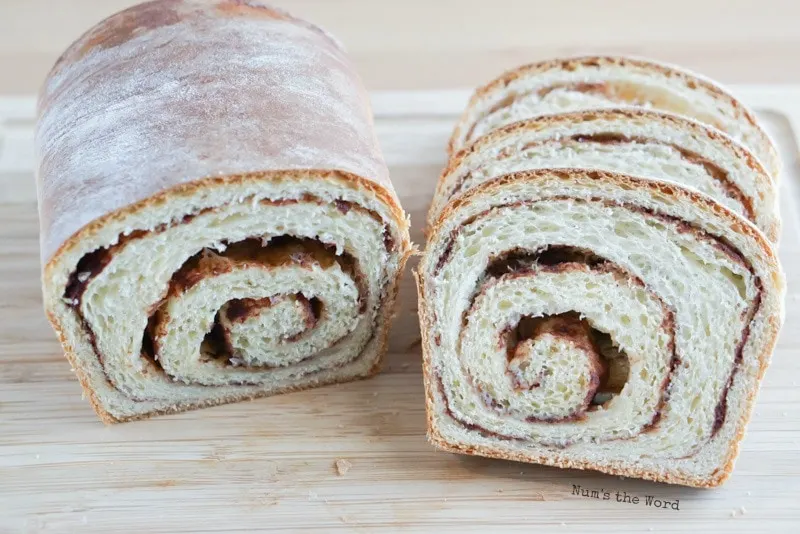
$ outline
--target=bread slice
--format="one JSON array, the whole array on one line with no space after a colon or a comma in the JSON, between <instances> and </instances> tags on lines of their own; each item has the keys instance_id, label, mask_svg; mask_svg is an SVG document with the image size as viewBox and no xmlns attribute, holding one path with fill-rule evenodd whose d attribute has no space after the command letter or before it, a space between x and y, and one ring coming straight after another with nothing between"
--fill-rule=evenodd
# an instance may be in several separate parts
<instances>
[{"instance_id":1,"label":"bread slice","mask_svg":"<svg viewBox=\"0 0 800 534\"><path fill-rule=\"evenodd\" d=\"M41 94L36 137L45 309L90 401L104 422L117 422L371 376L379 369L400 274L410 251L407 220L394 191L376 141L367 95L347 56L335 40L318 28L256 3L163 1L141 4L104 20L70 47L50 73Z\"/></svg>"},{"instance_id":2,"label":"bread slice","mask_svg":"<svg viewBox=\"0 0 800 534\"><path fill-rule=\"evenodd\" d=\"M772 246L756 227L709 197L674 184L603 171L579 169L541 169L514 173L481 183L446 205L433 226L417 275L422 332L429 440L442 450L601 472L699 487L717 486L729 476L783 318L784 278Z\"/></svg>"},{"instance_id":3,"label":"bread slice","mask_svg":"<svg viewBox=\"0 0 800 534\"><path fill-rule=\"evenodd\" d=\"M497 128L453 156L439 181L438 188L428 215L429 226L437 219L446 202L495 177L515 171L552 167L577 167L615 171L654 179L672 181L705 193L755 224L775 243L780 233L780 221L777 203L777 187L757 159L744 147L719 131L687 118L649 110L628 108L587 110L539 117Z\"/></svg>"},{"instance_id":4,"label":"bread slice","mask_svg":"<svg viewBox=\"0 0 800 534\"><path fill-rule=\"evenodd\" d=\"M453 133L449 146L451 155L492 130L510 123L536 116L561 112L630 105L655 109L687 116L723 131L740 142L759 158L771 176L777 180L780 172L780 161L773 143L758 122L754 114L726 90L709 80L684 70L648 60L609 56L591 56L549 60L523 66L508 72L491 82L477 89Z\"/></svg>"}]
</instances>

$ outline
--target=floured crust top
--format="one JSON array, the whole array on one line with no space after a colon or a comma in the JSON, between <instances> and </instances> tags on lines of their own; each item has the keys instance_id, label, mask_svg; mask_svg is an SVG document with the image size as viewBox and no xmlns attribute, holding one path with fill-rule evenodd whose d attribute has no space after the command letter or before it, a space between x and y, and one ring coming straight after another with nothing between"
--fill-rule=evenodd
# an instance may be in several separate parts
<instances>
[{"instance_id":1,"label":"floured crust top","mask_svg":"<svg viewBox=\"0 0 800 534\"><path fill-rule=\"evenodd\" d=\"M368 98L359 78L339 44L321 29L257 2L229 1L160 0L142 4L110 17L82 36L59 60L45 82L40 96L36 137L42 256L45 264L68 238L92 221L172 187L201 179L268 171L312 169L345 171L370 181L398 204L374 134Z\"/></svg>"},{"instance_id":2,"label":"floured crust top","mask_svg":"<svg viewBox=\"0 0 800 534\"><path fill-rule=\"evenodd\" d=\"M293 17L290 13L255 0L151 0L111 15L86 32L59 57L50 74L57 70L64 64L75 62L93 50L117 46L156 29L177 24L188 14L193 11L200 15L204 10L212 16L231 17L246 17L285 21L306 27L327 37L338 47L344 48L339 41L323 29L307 21Z\"/></svg>"}]
</instances>

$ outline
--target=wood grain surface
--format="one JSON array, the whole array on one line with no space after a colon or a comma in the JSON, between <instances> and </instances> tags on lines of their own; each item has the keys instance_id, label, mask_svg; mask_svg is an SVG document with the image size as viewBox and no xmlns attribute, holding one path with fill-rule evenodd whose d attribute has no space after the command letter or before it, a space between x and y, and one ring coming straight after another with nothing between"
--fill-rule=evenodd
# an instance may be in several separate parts
<instances>
[{"instance_id":1,"label":"wood grain surface","mask_svg":"<svg viewBox=\"0 0 800 534\"><path fill-rule=\"evenodd\" d=\"M407 532L697 532L797 532L800 525L800 338L796 325L800 315L800 178L796 129L800 126L800 88L740 87L740 93L757 106L780 146L787 169L781 184L784 228L780 252L788 273L787 323L763 387L734 475L724 487L714 490L695 490L596 474L441 453L427 445L415 295L409 275L403 281L400 312L393 327L385 371L375 379L122 425L103 427L84 399L41 309L32 144L33 97L0 98L0 470L0 533L129 532L163 533L284 531ZM378 131L398 192L413 221L413 240L421 242L421 226L444 156L445 141L467 95L463 91L412 93L396 92L374 94ZM679 501L679 510L657 509L644 503L647 496ZM609 501L573 495L573 485L610 493ZM617 491L642 500L637 504L616 501Z\"/></svg>"},{"instance_id":2,"label":"wood grain surface","mask_svg":"<svg viewBox=\"0 0 800 534\"><path fill-rule=\"evenodd\" d=\"M364 0L264 0L328 28L345 43L369 89L417 89L474 87L512 66L557 55L584 53L620 53L642 55L679 63L727 83L800 83L800 3L796 0L572 0L414 0L392 1ZM0 94L35 92L55 59L77 36L103 18L137 2L133 0L0 0L0 81Z\"/></svg>"}]
</instances>

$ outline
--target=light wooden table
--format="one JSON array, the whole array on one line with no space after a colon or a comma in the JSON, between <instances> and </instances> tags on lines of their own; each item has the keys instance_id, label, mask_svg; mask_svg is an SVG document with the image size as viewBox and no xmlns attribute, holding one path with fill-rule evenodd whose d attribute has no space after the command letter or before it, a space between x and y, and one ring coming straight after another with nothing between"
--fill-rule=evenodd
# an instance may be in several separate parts
<instances>
[{"instance_id":1,"label":"light wooden table","mask_svg":"<svg viewBox=\"0 0 800 534\"><path fill-rule=\"evenodd\" d=\"M401 286L399 312L391 331L385 371L374 379L104 428L89 407L41 311L32 146L33 98L0 99L0 346L0 533L165 533L282 531L391 532L576 532L650 532L752 533L760 529L797 534L800 524L800 341L795 325L800 321L800 177L797 134L800 130L800 88L737 87L746 100L757 107L777 141L786 166L781 185L781 207L784 218L780 254L788 274L787 321L767 375L732 479L720 489L703 491L582 472L440 453L426 442L416 298L408 272ZM467 95L463 92L398 92L373 94L377 132L401 201L412 217L412 240L422 242L421 228L435 179L445 161L445 142ZM573 496L573 486L681 501L678 512ZM347 459L353 466L340 476L335 469L336 459Z\"/></svg>"},{"instance_id":2,"label":"light wooden table","mask_svg":"<svg viewBox=\"0 0 800 534\"><path fill-rule=\"evenodd\" d=\"M766 381L733 478L719 490L698 491L601 475L438 453L426 443L414 294L408 276L403 282L401 311L392 331L385 372L371 380L111 427L99 423L85 400L41 311L32 146L33 93L60 50L92 23L129 2L117 0L0 0L0 87L0 534L52 532L252 532L256 530L370 532L464 532L468 531L571 532L800 532L800 339L794 326L800 318L800 173L798 169L800 90L776 86L741 88L746 100L765 112L789 170L781 186L784 227L781 255L789 275L788 321ZM627 0L512 2L297 0L276 3L330 28L349 46L368 85L397 92L374 95L378 132L401 199L414 220L414 240L421 242L420 226L436 175L444 163L444 144L464 99L464 93L408 93L401 90L473 86L514 64L550 55L586 51L639 53L681 63L728 82L800 82L800 3L771 1L672 0L668 3ZM586 499L571 494L572 485L682 501L680 512ZM340 477L333 466L338 457L352 462L352 468Z\"/></svg>"},{"instance_id":3,"label":"light wooden table","mask_svg":"<svg viewBox=\"0 0 800 534\"><path fill-rule=\"evenodd\" d=\"M326 27L346 44L369 89L418 89L472 87L517 64L556 55L590 52L638 54L685 65L722 81L732 83L800 82L800 3L796 0L417 0L390 1L374 0L265 0ZM103 17L136 2L129 0L0 0L0 93L33 93L60 52L75 38Z\"/></svg>"}]
</instances>

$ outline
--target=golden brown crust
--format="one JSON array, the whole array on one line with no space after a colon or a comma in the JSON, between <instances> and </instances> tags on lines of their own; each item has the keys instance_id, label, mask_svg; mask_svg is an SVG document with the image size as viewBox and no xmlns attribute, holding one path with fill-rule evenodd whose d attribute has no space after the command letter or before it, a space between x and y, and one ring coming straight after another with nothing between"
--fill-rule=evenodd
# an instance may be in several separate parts
<instances>
[{"instance_id":1,"label":"golden brown crust","mask_svg":"<svg viewBox=\"0 0 800 534\"><path fill-rule=\"evenodd\" d=\"M358 189L363 189L376 195L380 201L389 206L400 234L403 238L400 251L410 248L410 241L407 236L408 222L394 195L373 181L348 172L333 170L278 170L258 172L231 176L214 176L176 185L143 200L114 211L91 221L70 237L59 247L46 264L44 270L45 281L51 278L54 270L60 259L86 240L90 239L103 228L110 224L121 224L125 218L139 211L158 206L192 196L202 189L230 184L239 185L248 183L284 179L298 179L303 177L312 176L331 182L339 182Z\"/></svg>"},{"instance_id":2,"label":"golden brown crust","mask_svg":"<svg viewBox=\"0 0 800 534\"><path fill-rule=\"evenodd\" d=\"M707 479L674 475L667 473L658 473L642 469L629 468L624 466L615 466L599 465L589 461L561 460L540 456L533 456L520 453L502 451L494 448L477 445L469 445L449 442L433 427L429 433L428 439L431 444L443 451L471 455L476 455L499 459L538 464L562 468L599 471L608 474L700 488L709 488L719 486L728 478L732 469L732 462L728 471L720 471L718 476Z\"/></svg>"},{"instance_id":3,"label":"golden brown crust","mask_svg":"<svg viewBox=\"0 0 800 534\"><path fill-rule=\"evenodd\" d=\"M286 13L268 6L254 2L249 2L246 0L228 0L220 3L216 6L217 11L230 16L252 16L280 20L294 20L291 16Z\"/></svg>"},{"instance_id":4,"label":"golden brown crust","mask_svg":"<svg viewBox=\"0 0 800 534\"><path fill-rule=\"evenodd\" d=\"M751 223L728 208L703 195L669 182L655 181L608 171L568 168L549 169L545 168L513 173L482 183L463 195L450 201L442 211L431 231L431 235L438 232L450 216L464 205L468 205L474 197L487 192L499 191L504 186L511 183L523 181L534 181L550 177L566 181L572 180L576 175L600 182L606 181L624 188L648 190L679 199L684 202L702 205L705 209L726 220L731 226L732 231L745 234L755 239L767 257L777 265L777 257L771 245L762 232Z\"/></svg>"},{"instance_id":5,"label":"golden brown crust","mask_svg":"<svg viewBox=\"0 0 800 534\"><path fill-rule=\"evenodd\" d=\"M619 108L576 111L538 117L516 122L493 130L451 156L445 168L438 178L434 198L440 198L442 203L446 203L451 198L442 198L447 194L444 188L448 176L457 170L464 161L471 156L482 152L492 146L514 136L527 132L533 132L560 125L568 125L600 120L646 119L710 139L732 152L751 170L757 175L763 187L775 187L774 180L766 170L763 165L749 150L726 134L696 121L676 115L645 109ZM771 242L777 242L781 226L777 223L765 231ZM435 214L433 203L428 213L425 233L426 237L430 235L432 220Z\"/></svg>"},{"instance_id":6,"label":"golden brown crust","mask_svg":"<svg viewBox=\"0 0 800 534\"><path fill-rule=\"evenodd\" d=\"M506 451L496 447L472 445L451 441L441 434L436 422L436 385L433 377L431 347L428 337L432 324L427 314L428 305L426 300L425 279L421 262L415 274L418 292L423 355L423 371L425 384L428 439L434 446L445 451L568 468L594 470L610 474L702 488L718 487L731 475L739 449L739 444L745 433L747 423L751 416L758 391L758 385L747 393L742 413L737 423L724 464L707 478L627 467L623 465L604 465L591 462L552 458L516 451ZM533 182L551 177L567 181L578 175L594 180L608 182L624 188L644 189L678 198L681 202L699 204L728 223L730 230L753 238L769 264L768 276L778 292L785 291L783 276L775 251L762 233L754 226L727 208L701 195L666 182L656 182L616 173L578 169L538 169L511 174L482 183L461 196L449 202L432 228L431 235L439 233L446 222L458 209L469 204L478 196L498 192L507 184L523 181ZM779 334L781 319L774 314L768 318L767 340L759 357L759 381L767 368Z\"/></svg>"},{"instance_id":7,"label":"golden brown crust","mask_svg":"<svg viewBox=\"0 0 800 534\"><path fill-rule=\"evenodd\" d=\"M768 160L763 162L773 178L777 180L781 165L777 150L768 134L764 131L753 112L740 101L723 88L712 81L692 73L675 67L645 59L614 56L583 56L585 57L558 58L524 65L508 71L497 78L478 88L473 94L462 116L454 129L448 144L448 153L453 157L458 141L465 130L471 127L468 113L480 103L488 95L504 88L512 82L520 78L531 76L550 70L561 70L572 71L580 68L612 66L630 67L681 80L690 90L702 90L714 98L724 102L734 109L737 119L745 122L758 133L760 146L764 153L769 155Z\"/></svg>"}]
</instances>

